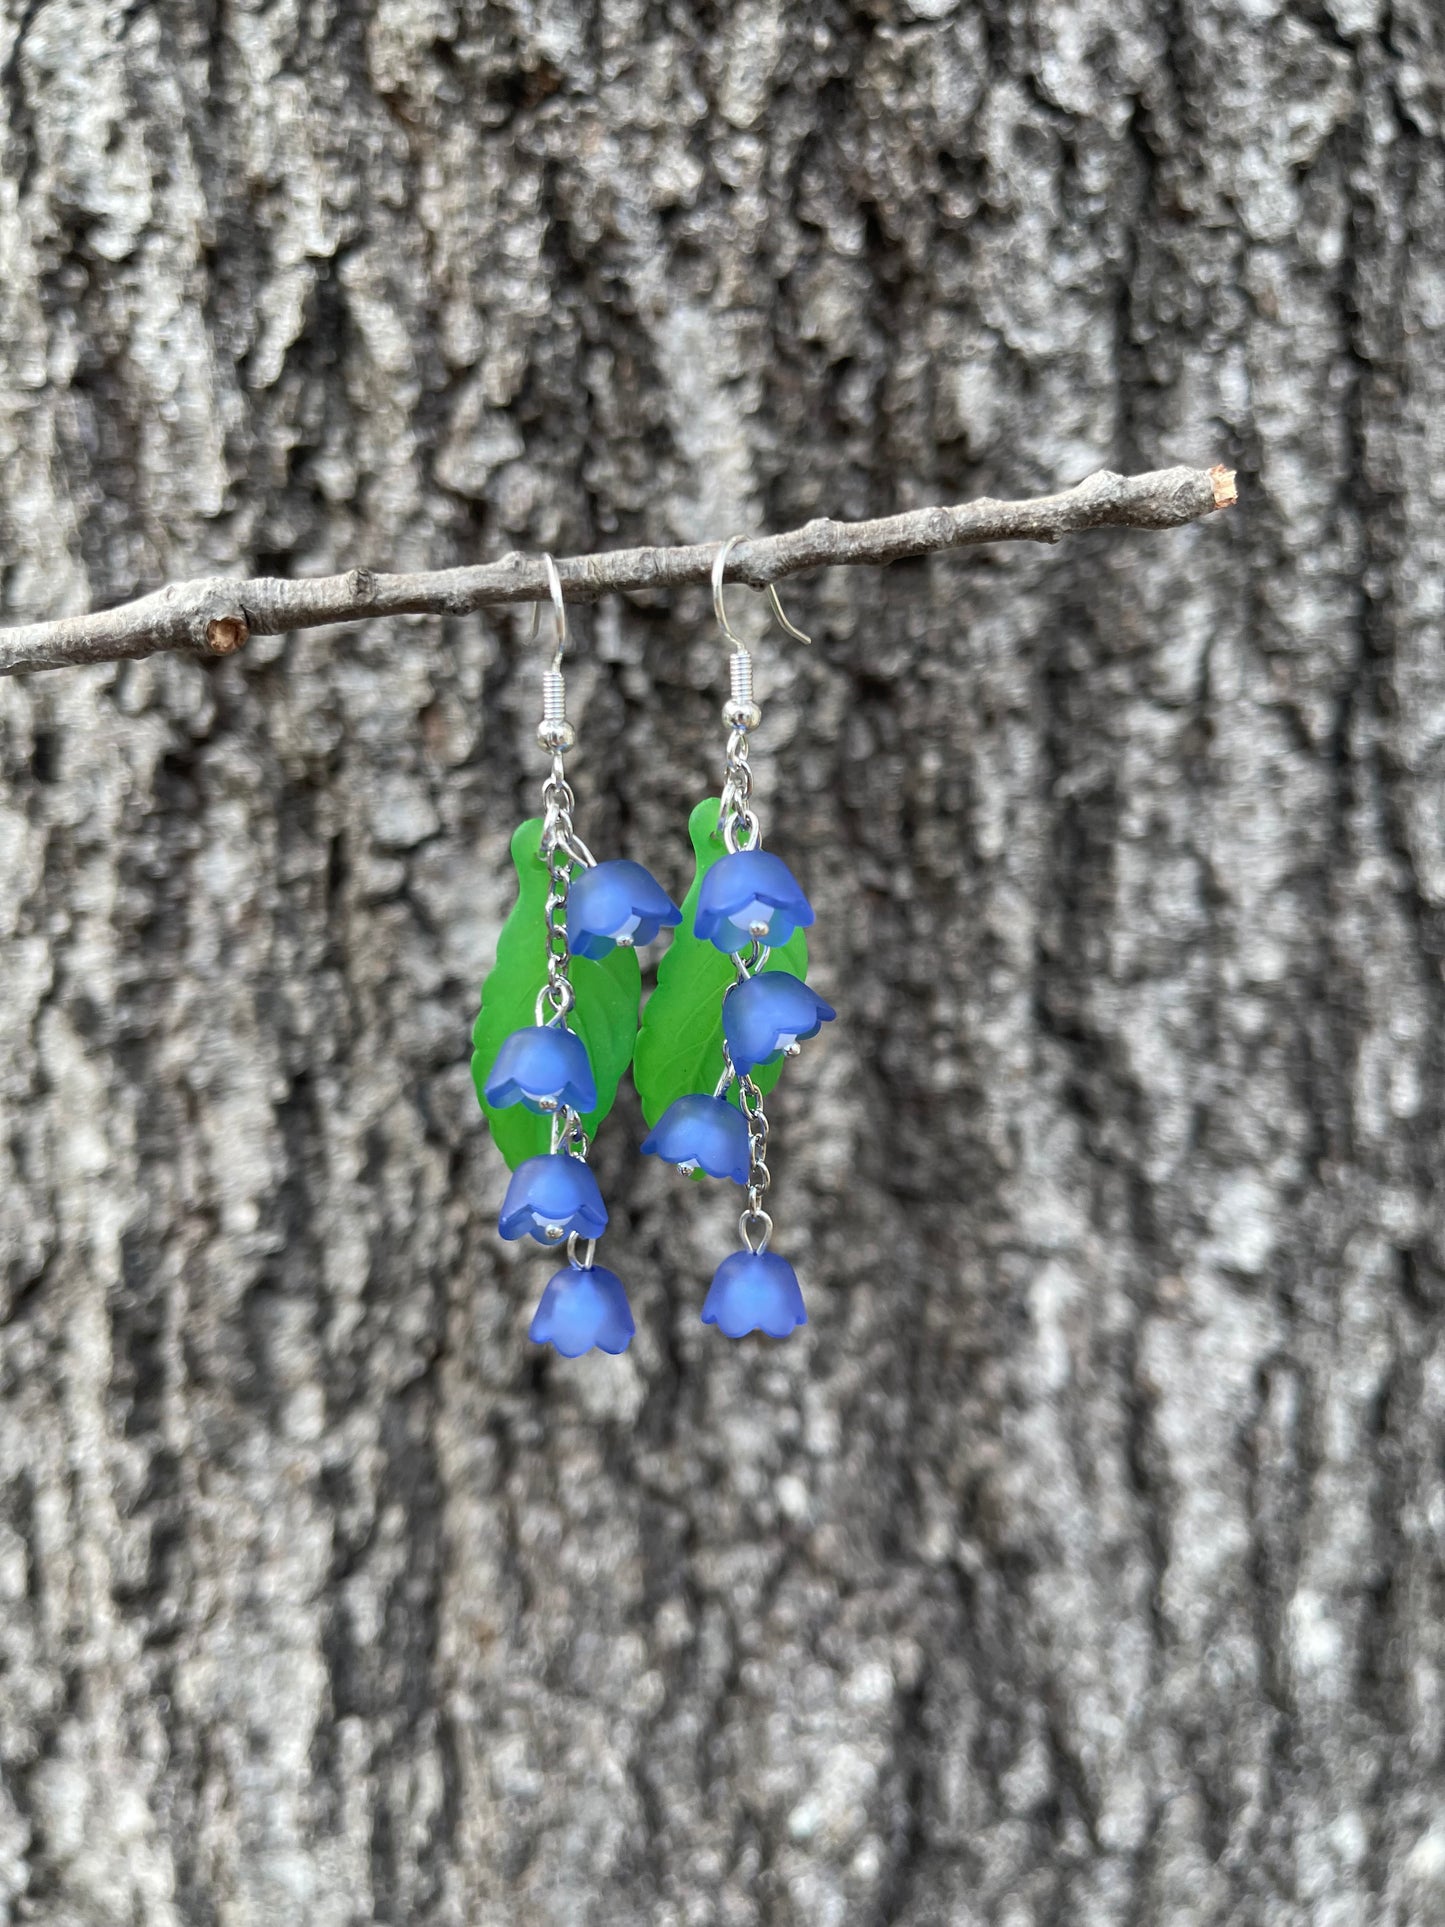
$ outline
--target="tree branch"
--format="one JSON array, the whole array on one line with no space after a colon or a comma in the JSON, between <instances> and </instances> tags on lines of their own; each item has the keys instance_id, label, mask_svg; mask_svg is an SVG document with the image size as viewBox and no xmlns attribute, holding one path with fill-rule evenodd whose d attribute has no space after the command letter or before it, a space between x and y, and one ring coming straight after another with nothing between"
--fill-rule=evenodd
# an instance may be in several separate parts
<instances>
[{"instance_id":1,"label":"tree branch","mask_svg":"<svg viewBox=\"0 0 1445 1927\"><path fill-rule=\"evenodd\" d=\"M546 600L548 590L541 559L512 554L495 563L411 574L380 574L360 567L345 574L299 580L207 578L176 584L105 611L0 630L0 674L137 658L168 650L210 658L234 653L251 636L402 614L465 614L490 605ZM996 540L1056 541L1067 533L1103 526L1161 529L1183 525L1237 500L1231 470L1176 467L1128 478L1102 470L1066 492L1019 503L984 499L957 507L931 507L857 524L818 519L793 532L741 542L729 558L725 579L759 588L802 571L841 564L881 564ZM565 600L591 602L608 593L674 588L708 582L717 544L622 550L557 561Z\"/></svg>"}]
</instances>

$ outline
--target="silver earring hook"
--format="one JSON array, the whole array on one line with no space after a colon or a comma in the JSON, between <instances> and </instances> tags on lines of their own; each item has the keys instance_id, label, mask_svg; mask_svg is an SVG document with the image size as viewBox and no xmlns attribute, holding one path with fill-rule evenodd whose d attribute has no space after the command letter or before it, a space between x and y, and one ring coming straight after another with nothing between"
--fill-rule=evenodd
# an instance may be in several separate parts
<instances>
[{"instance_id":1,"label":"silver earring hook","mask_svg":"<svg viewBox=\"0 0 1445 1927\"><path fill-rule=\"evenodd\" d=\"M748 538L741 535L732 535L722 544L714 558L711 572L713 603L716 619L724 637L738 653L747 653L747 646L728 624L723 595L723 580L727 561L734 547ZM774 584L769 584L765 591L776 619L786 633L804 644L811 644L811 638L790 622L783 610Z\"/></svg>"},{"instance_id":2,"label":"silver earring hook","mask_svg":"<svg viewBox=\"0 0 1445 1927\"><path fill-rule=\"evenodd\" d=\"M543 711L537 734L539 745L553 756L555 781L562 782L562 754L576 743L576 730L566 717L565 680L562 667L567 636L566 617L560 578L551 554L543 554L555 619L555 646L551 665L542 672ZM541 602L534 602L530 639L535 640L540 627Z\"/></svg>"},{"instance_id":3,"label":"silver earring hook","mask_svg":"<svg viewBox=\"0 0 1445 1927\"><path fill-rule=\"evenodd\" d=\"M567 639L567 628L564 599L559 575L552 557L549 553L544 553L543 558L546 570L550 595L554 611L556 632L555 651L551 667L553 673L560 673ZM539 632L541 616L541 603L536 601L533 606L533 616L529 640L535 640Z\"/></svg>"}]
</instances>

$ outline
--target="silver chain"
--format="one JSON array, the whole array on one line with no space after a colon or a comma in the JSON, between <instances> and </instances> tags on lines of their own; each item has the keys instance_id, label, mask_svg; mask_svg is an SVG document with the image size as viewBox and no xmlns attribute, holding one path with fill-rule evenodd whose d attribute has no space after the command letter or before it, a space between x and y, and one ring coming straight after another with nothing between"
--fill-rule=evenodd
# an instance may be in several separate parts
<instances>
[{"instance_id":1,"label":"silver chain","mask_svg":"<svg viewBox=\"0 0 1445 1927\"><path fill-rule=\"evenodd\" d=\"M720 820L725 846L730 854L760 845L760 825L758 816L749 806L752 789L752 776L749 764L749 738L746 730L734 728L729 733L726 755L726 777L722 794Z\"/></svg>"},{"instance_id":2,"label":"silver chain","mask_svg":"<svg viewBox=\"0 0 1445 1927\"><path fill-rule=\"evenodd\" d=\"M576 798L566 779L562 755L554 751L551 770L541 792L544 811L541 854L548 867L549 887L545 908L546 981L536 1000L534 1022L568 1029L567 1017L575 1006L576 994L570 979L570 954L567 931L567 903L575 863L590 867L595 861L576 833L572 818ZM590 1141L575 1110L565 1105L552 1115L550 1151L563 1150L585 1160Z\"/></svg>"},{"instance_id":3,"label":"silver chain","mask_svg":"<svg viewBox=\"0 0 1445 1927\"><path fill-rule=\"evenodd\" d=\"M761 847L760 818L750 806L752 788L748 731L732 718L741 713L734 705L752 697L750 667L745 656L736 653L733 657L734 702L729 705L730 730L726 753L726 776L721 801L720 824L728 853ZM763 1203L772 1179L766 1159L769 1125L763 1107L763 1094L750 1075L738 1075L725 1044L723 1075L714 1095L723 1096L736 1078L740 1106L748 1124L749 1146L748 1205L739 1218L739 1232L749 1251L760 1252L766 1249L774 1224ZM733 957L737 987L762 968L769 954L768 948L756 940Z\"/></svg>"},{"instance_id":4,"label":"silver chain","mask_svg":"<svg viewBox=\"0 0 1445 1927\"><path fill-rule=\"evenodd\" d=\"M577 733L566 717L565 683L562 668L567 633L564 597L556 568L551 556L544 557L556 623L556 645L552 665L543 673L543 714L536 734L540 746L551 755L551 770L542 788L543 820L540 854L548 869L548 894L545 907L546 980L535 1002L534 1023L569 1029L567 1018L576 1005L576 994L570 980L570 952L567 928L567 907L574 866L595 867L595 858L577 835L573 821L575 797L565 775L563 751L575 743ZM577 1111L563 1104L551 1114L551 1153L562 1150L585 1161L590 1143ZM590 1268L595 1241L588 1241L586 1259L577 1259L577 1233L568 1240L568 1258L577 1269ZM538 604L531 632L536 636L540 615Z\"/></svg>"},{"instance_id":5,"label":"silver chain","mask_svg":"<svg viewBox=\"0 0 1445 1927\"><path fill-rule=\"evenodd\" d=\"M551 773L543 787L544 819L540 851L549 871L549 891L545 907L545 936L548 978L537 998L535 1020L539 1025L548 1020L563 1025L576 1000L569 976L570 962L566 925L566 911L574 858L570 847L575 841L572 819L575 797L565 777L561 754L553 754ZM543 1013L550 1007L550 1020Z\"/></svg>"},{"instance_id":6,"label":"silver chain","mask_svg":"<svg viewBox=\"0 0 1445 1927\"><path fill-rule=\"evenodd\" d=\"M746 1075L739 1078L739 1102L748 1123L750 1162L747 1190L748 1205L739 1218L739 1231L750 1251L760 1252L766 1248L773 1229L773 1219L764 1207L764 1199L771 1182L771 1174L766 1160L769 1126L763 1107L763 1094L754 1080Z\"/></svg>"},{"instance_id":7,"label":"silver chain","mask_svg":"<svg viewBox=\"0 0 1445 1927\"><path fill-rule=\"evenodd\" d=\"M585 1161L590 1147L588 1134L583 1130L579 1114L570 1107L563 1105L552 1116L550 1151L554 1154L561 1149Z\"/></svg>"}]
</instances>

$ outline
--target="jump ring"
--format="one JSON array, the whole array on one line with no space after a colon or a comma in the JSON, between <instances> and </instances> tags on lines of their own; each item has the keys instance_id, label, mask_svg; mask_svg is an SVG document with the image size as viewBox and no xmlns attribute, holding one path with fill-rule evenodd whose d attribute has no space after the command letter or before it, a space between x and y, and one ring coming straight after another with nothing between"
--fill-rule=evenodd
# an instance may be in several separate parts
<instances>
[{"instance_id":1,"label":"jump ring","mask_svg":"<svg viewBox=\"0 0 1445 1927\"><path fill-rule=\"evenodd\" d=\"M773 1231L773 1220L766 1210L753 1211L749 1210L742 1212L739 1221L739 1233L750 1253L757 1254L765 1250ZM752 1228L758 1225L764 1228L756 1246L752 1241Z\"/></svg>"}]
</instances>

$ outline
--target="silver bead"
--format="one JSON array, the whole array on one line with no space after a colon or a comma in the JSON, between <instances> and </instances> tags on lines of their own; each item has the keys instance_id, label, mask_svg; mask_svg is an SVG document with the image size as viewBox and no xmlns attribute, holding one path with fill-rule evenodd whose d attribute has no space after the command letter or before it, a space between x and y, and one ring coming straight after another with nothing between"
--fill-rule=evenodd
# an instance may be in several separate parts
<instances>
[{"instance_id":1,"label":"silver bead","mask_svg":"<svg viewBox=\"0 0 1445 1927\"><path fill-rule=\"evenodd\" d=\"M551 1243L558 1243L566 1236L564 1227L552 1223L544 1227L544 1238Z\"/></svg>"},{"instance_id":2,"label":"silver bead","mask_svg":"<svg viewBox=\"0 0 1445 1927\"><path fill-rule=\"evenodd\" d=\"M769 934L770 925L769 921L759 920L749 924L748 929L749 935L756 940L761 940Z\"/></svg>"},{"instance_id":3,"label":"silver bead","mask_svg":"<svg viewBox=\"0 0 1445 1927\"><path fill-rule=\"evenodd\" d=\"M754 729L760 724L762 713L760 708L755 702L730 699L725 705L723 711L723 720L732 728L744 731Z\"/></svg>"},{"instance_id":4,"label":"silver bead","mask_svg":"<svg viewBox=\"0 0 1445 1927\"><path fill-rule=\"evenodd\" d=\"M571 749L576 741L576 729L566 718L558 720L545 720L538 726L537 739L541 749L555 753Z\"/></svg>"}]
</instances>

